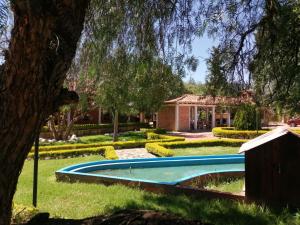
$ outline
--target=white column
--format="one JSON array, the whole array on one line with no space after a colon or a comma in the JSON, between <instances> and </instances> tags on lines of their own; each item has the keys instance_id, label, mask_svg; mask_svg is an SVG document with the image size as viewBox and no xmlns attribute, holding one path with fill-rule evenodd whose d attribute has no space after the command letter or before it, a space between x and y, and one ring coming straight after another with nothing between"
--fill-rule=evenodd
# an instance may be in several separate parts
<instances>
[{"instance_id":1,"label":"white column","mask_svg":"<svg viewBox=\"0 0 300 225\"><path fill-rule=\"evenodd\" d=\"M197 130L198 117L197 110L198 107L196 106L194 106L194 130Z\"/></svg>"},{"instance_id":2,"label":"white column","mask_svg":"<svg viewBox=\"0 0 300 225\"><path fill-rule=\"evenodd\" d=\"M179 106L180 105L176 104L175 109L175 131L178 131L179 129Z\"/></svg>"},{"instance_id":3,"label":"white column","mask_svg":"<svg viewBox=\"0 0 300 225\"><path fill-rule=\"evenodd\" d=\"M231 125L231 117L230 108L228 108L228 120L227 118L228 127L232 126Z\"/></svg>"},{"instance_id":4,"label":"white column","mask_svg":"<svg viewBox=\"0 0 300 225\"><path fill-rule=\"evenodd\" d=\"M211 123L212 121L211 125L212 123L212 128L216 127L215 126L215 106L213 106L212 109L212 120Z\"/></svg>"},{"instance_id":5,"label":"white column","mask_svg":"<svg viewBox=\"0 0 300 225\"><path fill-rule=\"evenodd\" d=\"M98 124L101 124L102 122L102 111L101 107L99 107L98 112Z\"/></svg>"}]
</instances>

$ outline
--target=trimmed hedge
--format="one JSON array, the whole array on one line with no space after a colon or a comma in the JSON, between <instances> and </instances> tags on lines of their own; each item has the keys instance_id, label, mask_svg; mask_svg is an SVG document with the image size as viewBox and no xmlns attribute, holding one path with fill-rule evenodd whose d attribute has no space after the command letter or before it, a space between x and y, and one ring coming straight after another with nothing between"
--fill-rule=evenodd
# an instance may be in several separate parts
<instances>
[{"instance_id":1,"label":"trimmed hedge","mask_svg":"<svg viewBox=\"0 0 300 225\"><path fill-rule=\"evenodd\" d=\"M106 159L118 159L118 157L116 153L114 148L111 146L105 146L101 147L87 148L79 149L65 150L61 150L43 151L39 152L39 156L41 159L50 158L56 158L60 157L65 158L70 156L72 157L87 154L99 154L103 155ZM32 152L28 154L28 158L33 158L34 156L34 152L33 154Z\"/></svg>"},{"instance_id":2,"label":"trimmed hedge","mask_svg":"<svg viewBox=\"0 0 300 225\"><path fill-rule=\"evenodd\" d=\"M106 146L112 146L117 149L131 148L144 147L146 143L161 142L183 141L186 140L182 137L176 137L163 135L159 135L159 139L140 140L138 141L129 141L109 142L102 142L90 144L69 144L65 145L47 146L41 146L39 147L39 151L53 151L70 150L99 147ZM31 151L34 151L34 148L32 148ZM148 135L150 134L149 132Z\"/></svg>"},{"instance_id":3,"label":"trimmed hedge","mask_svg":"<svg viewBox=\"0 0 300 225\"><path fill-rule=\"evenodd\" d=\"M169 156L173 156L175 154L176 148L187 148L192 147L213 146L229 146L238 147L242 145L244 143L248 141L246 140L226 139L218 139L214 140L209 140L189 141L181 142L161 143L150 143L146 144L146 150L150 153L152 153L159 156L165 157Z\"/></svg>"},{"instance_id":4,"label":"trimmed hedge","mask_svg":"<svg viewBox=\"0 0 300 225\"><path fill-rule=\"evenodd\" d=\"M74 124L73 129L74 130L81 130L98 129L109 128L113 128L113 124ZM149 124L145 123L121 123L120 122L119 127L124 127L137 126L138 128L142 128L149 127ZM50 132L49 128L47 126L43 126L41 132Z\"/></svg>"},{"instance_id":5,"label":"trimmed hedge","mask_svg":"<svg viewBox=\"0 0 300 225\"><path fill-rule=\"evenodd\" d=\"M254 131L250 130L234 130L234 128L224 127L215 127L217 128L213 128L212 133L213 131L214 136L219 137L230 138L247 139L251 139L266 133L270 131L270 130L265 129L265 130ZM289 129L293 132L300 134L300 129L296 129Z\"/></svg>"},{"instance_id":6,"label":"trimmed hedge","mask_svg":"<svg viewBox=\"0 0 300 225\"><path fill-rule=\"evenodd\" d=\"M148 152L158 156L165 157L169 157L174 155L174 151L166 148L162 146L157 143L147 143L145 147Z\"/></svg>"},{"instance_id":7,"label":"trimmed hedge","mask_svg":"<svg viewBox=\"0 0 300 225\"><path fill-rule=\"evenodd\" d=\"M147 133L151 132L149 133L162 134L166 134L167 132L165 129L161 128L141 128L140 131Z\"/></svg>"},{"instance_id":8,"label":"trimmed hedge","mask_svg":"<svg viewBox=\"0 0 300 225\"><path fill-rule=\"evenodd\" d=\"M159 144L164 147L173 149L174 148L186 148L193 147L212 146L227 146L238 147L242 145L244 143L248 141L249 140L235 139L214 139L210 140L206 140L190 141L181 142L163 143Z\"/></svg>"},{"instance_id":9,"label":"trimmed hedge","mask_svg":"<svg viewBox=\"0 0 300 225\"><path fill-rule=\"evenodd\" d=\"M213 135L217 137L231 138L244 139L251 139L266 133L270 131L271 130L260 130L256 131L250 130L234 130L234 128L222 127L217 127L212 129Z\"/></svg>"}]
</instances>

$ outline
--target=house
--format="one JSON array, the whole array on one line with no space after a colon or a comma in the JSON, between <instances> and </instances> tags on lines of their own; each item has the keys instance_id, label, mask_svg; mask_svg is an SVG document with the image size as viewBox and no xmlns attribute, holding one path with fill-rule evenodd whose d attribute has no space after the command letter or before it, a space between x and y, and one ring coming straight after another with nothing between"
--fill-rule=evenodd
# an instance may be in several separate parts
<instances>
[{"instance_id":1,"label":"house","mask_svg":"<svg viewBox=\"0 0 300 225\"><path fill-rule=\"evenodd\" d=\"M244 92L241 96L237 97L215 96L217 97L209 96L203 96L188 94L186 94L177 98L166 101L164 103L160 110L157 113L156 124L157 122L157 127L162 128L167 130L184 131L206 129L212 128L216 126L231 126L233 117L231 110L231 106L237 106L243 103L252 103L252 96L248 92Z\"/></svg>"},{"instance_id":2,"label":"house","mask_svg":"<svg viewBox=\"0 0 300 225\"><path fill-rule=\"evenodd\" d=\"M242 145L240 149L240 153L245 153L245 194L247 199L278 206L284 206L288 205L294 207L300 207L300 181L299 177L300 167L300 137L294 133L285 128L279 128L258 137Z\"/></svg>"}]
</instances>

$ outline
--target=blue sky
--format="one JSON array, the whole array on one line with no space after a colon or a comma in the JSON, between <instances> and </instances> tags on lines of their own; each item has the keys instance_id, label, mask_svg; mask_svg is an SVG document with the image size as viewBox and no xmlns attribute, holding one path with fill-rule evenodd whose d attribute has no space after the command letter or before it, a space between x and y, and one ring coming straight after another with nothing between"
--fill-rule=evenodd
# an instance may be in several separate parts
<instances>
[{"instance_id":1,"label":"blue sky","mask_svg":"<svg viewBox=\"0 0 300 225\"><path fill-rule=\"evenodd\" d=\"M217 41L207 37L207 35L202 36L204 37L199 38L195 38L192 44L192 53L199 61L199 63L196 71L194 72L188 72L186 78L185 76L184 80L187 81L191 78L198 82L202 82L202 84L205 80L205 77L207 72L207 68L205 58L206 60L209 56L209 49L213 46L217 44Z\"/></svg>"}]
</instances>

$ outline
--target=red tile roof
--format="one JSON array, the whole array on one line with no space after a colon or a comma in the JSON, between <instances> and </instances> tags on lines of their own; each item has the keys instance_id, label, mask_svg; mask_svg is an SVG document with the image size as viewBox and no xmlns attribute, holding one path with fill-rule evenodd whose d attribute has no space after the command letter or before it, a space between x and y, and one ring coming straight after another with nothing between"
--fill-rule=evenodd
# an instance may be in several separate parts
<instances>
[{"instance_id":1,"label":"red tile roof","mask_svg":"<svg viewBox=\"0 0 300 225\"><path fill-rule=\"evenodd\" d=\"M188 104L207 105L229 105L227 106L234 105L238 105L244 103L253 103L253 98L249 95L244 95L244 94L240 97L234 97L218 96L212 97L214 96L204 96L188 94L184 95L174 99L169 100L164 102L166 104L176 104L174 103L183 104Z\"/></svg>"}]
</instances>

